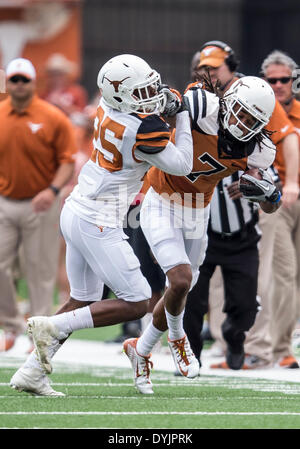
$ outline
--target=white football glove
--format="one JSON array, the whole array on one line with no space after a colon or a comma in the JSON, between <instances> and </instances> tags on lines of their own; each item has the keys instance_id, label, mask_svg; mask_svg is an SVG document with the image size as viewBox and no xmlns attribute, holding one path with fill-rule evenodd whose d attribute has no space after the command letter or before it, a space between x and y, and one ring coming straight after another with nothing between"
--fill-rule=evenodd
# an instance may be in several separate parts
<instances>
[{"instance_id":1,"label":"white football glove","mask_svg":"<svg viewBox=\"0 0 300 449\"><path fill-rule=\"evenodd\" d=\"M166 104L164 110L162 114L167 117L173 117L180 111L182 104L181 98L179 92L177 94L177 91L173 89L170 89L167 85L163 84L159 86L159 92L163 92L166 98Z\"/></svg>"},{"instance_id":2,"label":"white football glove","mask_svg":"<svg viewBox=\"0 0 300 449\"><path fill-rule=\"evenodd\" d=\"M272 178L269 173L262 169L258 169L262 176L262 179L260 180L248 174L244 174L240 177L250 182L246 184L239 182L239 186L240 190L244 197L250 201L258 202L263 201L268 201L272 203L277 203L280 199L281 195L279 191L274 184Z\"/></svg>"}]
</instances>

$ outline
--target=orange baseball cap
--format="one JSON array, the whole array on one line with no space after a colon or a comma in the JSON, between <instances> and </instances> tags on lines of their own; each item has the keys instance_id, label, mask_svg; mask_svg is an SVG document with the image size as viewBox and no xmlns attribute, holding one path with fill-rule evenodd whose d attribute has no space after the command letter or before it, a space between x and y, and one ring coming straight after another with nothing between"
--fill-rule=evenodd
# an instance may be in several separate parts
<instances>
[{"instance_id":1,"label":"orange baseball cap","mask_svg":"<svg viewBox=\"0 0 300 449\"><path fill-rule=\"evenodd\" d=\"M228 55L228 53L222 49L216 46L207 46L201 51L200 56L200 61L198 65L198 68L204 66L208 66L217 68L223 64L225 60Z\"/></svg>"}]
</instances>

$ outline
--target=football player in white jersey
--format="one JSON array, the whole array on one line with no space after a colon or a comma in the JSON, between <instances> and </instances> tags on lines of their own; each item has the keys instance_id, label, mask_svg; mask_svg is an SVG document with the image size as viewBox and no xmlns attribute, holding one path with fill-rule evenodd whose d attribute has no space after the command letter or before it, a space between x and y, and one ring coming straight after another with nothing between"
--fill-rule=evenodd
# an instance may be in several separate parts
<instances>
[{"instance_id":1,"label":"football player in white jersey","mask_svg":"<svg viewBox=\"0 0 300 449\"><path fill-rule=\"evenodd\" d=\"M51 359L64 341L72 332L78 329L112 325L141 318L147 311L148 300L151 296L150 286L141 272L139 262L126 238L123 228L123 220L132 201L142 187L144 175L152 165L173 175L188 175L192 169L193 149L189 114L176 94L167 88L160 89L160 75L138 56L124 54L110 59L99 71L97 83L102 95L95 120L94 149L91 158L81 170L77 185L65 203L61 215L61 230L66 242L66 265L70 288L70 298L53 317L33 317L28 320L28 330L35 344L35 350L12 378L10 384L12 388L46 396L63 394L52 389L47 376L52 370ZM176 140L173 144L170 139L170 130L161 114L176 115ZM116 299L100 301L104 283L115 293Z\"/></svg>"}]
</instances>

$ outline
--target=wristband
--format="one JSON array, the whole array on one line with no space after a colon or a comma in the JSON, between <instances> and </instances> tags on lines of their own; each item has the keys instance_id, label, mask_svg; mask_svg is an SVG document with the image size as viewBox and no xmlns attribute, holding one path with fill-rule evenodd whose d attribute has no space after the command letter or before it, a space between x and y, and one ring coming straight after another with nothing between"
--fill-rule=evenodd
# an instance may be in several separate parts
<instances>
[{"instance_id":1,"label":"wristband","mask_svg":"<svg viewBox=\"0 0 300 449\"><path fill-rule=\"evenodd\" d=\"M281 194L279 190L277 193L277 197L276 200L272 201L269 199L268 201L272 203L273 204L275 204L279 202L281 198Z\"/></svg>"},{"instance_id":2,"label":"wristband","mask_svg":"<svg viewBox=\"0 0 300 449\"><path fill-rule=\"evenodd\" d=\"M60 190L59 188L53 185L51 185L50 184L49 189L51 189L55 195L56 196L59 194Z\"/></svg>"}]
</instances>

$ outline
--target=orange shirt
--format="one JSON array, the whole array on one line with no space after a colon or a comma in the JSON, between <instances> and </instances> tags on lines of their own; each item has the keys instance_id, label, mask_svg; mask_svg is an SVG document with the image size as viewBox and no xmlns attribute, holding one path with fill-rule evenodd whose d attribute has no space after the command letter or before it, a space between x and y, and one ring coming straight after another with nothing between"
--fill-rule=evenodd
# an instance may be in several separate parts
<instances>
[{"instance_id":1,"label":"orange shirt","mask_svg":"<svg viewBox=\"0 0 300 449\"><path fill-rule=\"evenodd\" d=\"M293 124L300 140L300 101L293 99L292 103L292 107L288 114L289 119L290 119Z\"/></svg>"},{"instance_id":2,"label":"orange shirt","mask_svg":"<svg viewBox=\"0 0 300 449\"><path fill-rule=\"evenodd\" d=\"M9 97L0 103L0 194L11 199L22 199L31 198L50 185L59 166L64 163L72 163L76 147L72 126L68 118L59 109L34 95L31 103L23 113L19 114L14 110Z\"/></svg>"},{"instance_id":3,"label":"orange shirt","mask_svg":"<svg viewBox=\"0 0 300 449\"><path fill-rule=\"evenodd\" d=\"M299 144L299 152L300 150L300 102L295 99L293 101L291 110L287 113L285 112L286 116L294 126L294 130L297 134L299 139L298 138ZM282 149L280 153L280 151L278 151L278 156L275 161L275 165L282 179L284 180L285 170L285 166L283 157L282 153ZM299 174L298 181L300 185L300 167L299 169ZM281 148L282 147L282 143L280 143Z\"/></svg>"},{"instance_id":4,"label":"orange shirt","mask_svg":"<svg viewBox=\"0 0 300 449\"><path fill-rule=\"evenodd\" d=\"M266 128L267 129L274 132L271 137L272 141L276 145L277 149L274 165L277 169L279 173L281 181L284 185L285 177L285 166L282 146L282 140L288 135L295 132L294 122L291 117L290 114L288 115L278 101L276 99L276 102L274 110L270 120ZM299 104L298 111L298 125L300 129L300 102L293 101Z\"/></svg>"}]
</instances>

